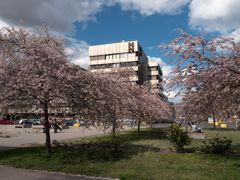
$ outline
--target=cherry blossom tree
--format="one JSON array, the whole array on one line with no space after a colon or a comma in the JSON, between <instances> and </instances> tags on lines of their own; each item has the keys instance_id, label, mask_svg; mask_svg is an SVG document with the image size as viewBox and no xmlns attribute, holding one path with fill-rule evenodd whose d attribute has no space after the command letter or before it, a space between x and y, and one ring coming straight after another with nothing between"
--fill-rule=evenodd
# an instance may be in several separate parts
<instances>
[{"instance_id":1,"label":"cherry blossom tree","mask_svg":"<svg viewBox=\"0 0 240 180\"><path fill-rule=\"evenodd\" d=\"M43 109L44 115L44 124L46 131L46 146L49 153L51 152L51 145L49 127L49 108L55 108L62 104L68 107L67 103L70 93L69 91L72 89L71 84L79 70L75 67L67 60L62 43L48 33L47 29L44 26L35 31L31 31L23 28L3 28L0 32L0 40L1 44L0 49L0 82L2 90L1 97L1 101L5 107L12 107L17 108L24 106L32 107L34 105Z\"/></svg>"},{"instance_id":2,"label":"cherry blossom tree","mask_svg":"<svg viewBox=\"0 0 240 180\"><path fill-rule=\"evenodd\" d=\"M43 110L44 118L44 123L46 130L46 144L47 152L51 152L51 144L49 126L49 109L70 108L71 112L80 114L85 118L92 121L92 123L100 123L106 128L112 127L112 131L114 136L118 127L118 120L130 117L138 119L139 131L141 122L149 123L157 118L161 118L168 113L167 105L162 102L156 95L151 94L149 89L144 86L133 85L127 81L130 71L112 71L112 74L93 74L84 70L70 62L65 54L65 50L61 41L51 35L44 26L35 30L31 30L19 27L20 28L4 28L0 30L0 83L1 87L0 94L0 105L6 109L11 108L16 109L24 106L31 108L34 106Z\"/></svg>"},{"instance_id":3,"label":"cherry blossom tree","mask_svg":"<svg viewBox=\"0 0 240 180\"><path fill-rule=\"evenodd\" d=\"M100 72L96 75L101 77L101 80L105 79L106 83L102 84L103 82L102 80L100 85L97 87L102 89L97 91L102 93L96 97L104 97L97 102L104 103L97 107L101 108L102 116L110 114L108 122L112 125L114 134L117 126L117 120L128 119L133 119L137 120L138 126L138 131L140 131L140 127L141 123L151 124L151 122L161 119L169 119L170 110L168 102L163 102L159 95L152 93L149 86L145 85L137 85L130 82L130 78L133 72L130 68L115 68L117 69L112 69L111 73L106 73Z\"/></svg>"},{"instance_id":4,"label":"cherry blossom tree","mask_svg":"<svg viewBox=\"0 0 240 180\"><path fill-rule=\"evenodd\" d=\"M180 36L169 43L165 48L167 55L172 57L172 61L176 63L176 67L174 71L169 85L170 89L174 89L179 91L179 94L183 96L183 102L185 111L189 118L197 117L206 119L204 118L211 114L218 118L222 117L226 117L230 115L239 114L240 110L239 104L240 86L240 43L231 38L223 37L210 37L204 34L195 36L186 33L180 30Z\"/></svg>"},{"instance_id":5,"label":"cherry blossom tree","mask_svg":"<svg viewBox=\"0 0 240 180\"><path fill-rule=\"evenodd\" d=\"M157 94L156 93L152 93L150 87L146 85L139 86L137 85L130 85L129 88L129 92L131 95L131 100L129 106L129 110L131 117L137 120L138 128L138 132L140 131L140 127L142 123L148 124L152 124L155 121L168 120L170 121L171 112L170 108L170 104L167 102L162 101L161 97Z\"/></svg>"},{"instance_id":6,"label":"cherry blossom tree","mask_svg":"<svg viewBox=\"0 0 240 180\"><path fill-rule=\"evenodd\" d=\"M92 100L90 101L91 105L88 109L88 116L92 116L90 118L97 120L97 123L102 123L103 127L108 128L112 127L113 136L115 136L117 128L120 126L118 122L125 118L128 114L129 101L130 95L127 87L128 87L129 83L122 82L123 79L121 75L113 71L110 73L112 74L106 73L102 73L92 74L93 77L91 82L89 82L94 90L90 96Z\"/></svg>"}]
</instances>

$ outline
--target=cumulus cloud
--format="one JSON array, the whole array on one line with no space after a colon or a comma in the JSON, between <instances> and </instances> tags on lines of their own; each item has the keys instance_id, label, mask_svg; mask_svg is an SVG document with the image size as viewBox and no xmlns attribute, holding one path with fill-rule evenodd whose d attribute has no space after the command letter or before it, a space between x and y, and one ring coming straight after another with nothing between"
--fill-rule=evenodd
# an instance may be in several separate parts
<instances>
[{"instance_id":1,"label":"cumulus cloud","mask_svg":"<svg viewBox=\"0 0 240 180\"><path fill-rule=\"evenodd\" d=\"M93 0L95 1L84 0L78 1L80 0L43 0L39 1L27 0L9 0L5 1L0 1L0 16L1 22L12 25L21 24L31 27L41 24L47 24L50 28L59 32L71 32L74 30L73 23L78 21L79 22L86 22L91 20L95 20L95 16L101 9L103 2L102 0Z\"/></svg>"},{"instance_id":2,"label":"cumulus cloud","mask_svg":"<svg viewBox=\"0 0 240 180\"><path fill-rule=\"evenodd\" d=\"M24 0L19 1L13 0L2 1L0 3L0 16L1 22L12 25L21 24L31 27L41 24L47 24L50 28L59 32L71 32L75 29L73 23L78 22L87 23L88 21L92 21L96 20L96 14L102 10L104 6L113 6L117 4L121 6L122 10L132 10L139 11L140 14L145 15L151 15L155 13L174 14L181 12L182 7L187 4L189 0L147 0L149 1L141 0L69 0L40 0L42 1Z\"/></svg>"},{"instance_id":3,"label":"cumulus cloud","mask_svg":"<svg viewBox=\"0 0 240 180\"><path fill-rule=\"evenodd\" d=\"M113 0L111 1L118 4L121 6L122 10L134 10L139 12L140 14L148 16L156 13L167 14L177 14L181 12L183 7L187 5L188 4L190 0L146 0Z\"/></svg>"},{"instance_id":4,"label":"cumulus cloud","mask_svg":"<svg viewBox=\"0 0 240 180\"><path fill-rule=\"evenodd\" d=\"M4 27L9 27L9 24L4 21L0 19L0 29Z\"/></svg>"},{"instance_id":5,"label":"cumulus cloud","mask_svg":"<svg viewBox=\"0 0 240 180\"><path fill-rule=\"evenodd\" d=\"M165 78L169 77L171 72L172 72L173 68L173 66L169 65L163 61L160 57L152 57L148 56L149 61L157 61L159 64L162 70L163 74L163 78Z\"/></svg>"},{"instance_id":6,"label":"cumulus cloud","mask_svg":"<svg viewBox=\"0 0 240 180\"><path fill-rule=\"evenodd\" d=\"M193 27L199 27L204 29L208 31L216 31L223 32L225 33L236 29L240 27L240 10L239 12L240 6L240 1L238 0L220 0L222 1L216 0L192 0L189 7L189 24Z\"/></svg>"},{"instance_id":7,"label":"cumulus cloud","mask_svg":"<svg viewBox=\"0 0 240 180\"><path fill-rule=\"evenodd\" d=\"M240 42L240 28L237 29L227 35L227 37L233 38L236 42Z\"/></svg>"},{"instance_id":8,"label":"cumulus cloud","mask_svg":"<svg viewBox=\"0 0 240 180\"><path fill-rule=\"evenodd\" d=\"M20 24L24 26L31 27L41 24L45 24L49 26L52 32L59 37L63 39L66 48L66 52L72 61L82 67L87 69L89 65L88 49L89 45L86 41L79 41L75 39L67 37L66 34L73 32L74 28L73 23L78 21L85 23L89 21L95 20L95 15L100 11L103 4L103 0L96 0L92 1L86 0L73 0L69 1L65 0L43 0L39 1L25 0L18 1L12 0L6 1L0 1L0 28L8 26L14 26Z\"/></svg>"},{"instance_id":9,"label":"cumulus cloud","mask_svg":"<svg viewBox=\"0 0 240 180\"><path fill-rule=\"evenodd\" d=\"M88 69L89 67L89 54L88 56L89 44L87 42L83 41L78 41L74 39L69 38L64 41L68 41L65 43L67 47L66 46L66 50L65 48L67 54L70 58L72 62L76 64L81 66L83 68Z\"/></svg>"},{"instance_id":10,"label":"cumulus cloud","mask_svg":"<svg viewBox=\"0 0 240 180\"><path fill-rule=\"evenodd\" d=\"M97 13L101 12L105 6L112 6L119 5L123 11L133 11L138 12L142 15L147 16L155 14L177 14L182 12L183 8L189 6L189 25L193 27L199 27L209 31L213 31L228 32L240 28L240 20L239 22L240 14L240 0L160 0L84 0L43 0L39 1L27 0L11 0L3 1L0 1L0 27L7 25L13 25L20 24L32 27L36 25L43 24L50 26L50 28L56 31L64 33L74 32L74 22L80 22L86 25L88 21L95 21Z\"/></svg>"}]
</instances>

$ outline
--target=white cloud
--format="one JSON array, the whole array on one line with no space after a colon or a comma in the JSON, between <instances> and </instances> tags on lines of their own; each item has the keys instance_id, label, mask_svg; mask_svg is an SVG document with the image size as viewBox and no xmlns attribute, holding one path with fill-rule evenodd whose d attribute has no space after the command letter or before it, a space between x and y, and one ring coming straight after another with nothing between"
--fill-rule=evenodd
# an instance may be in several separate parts
<instances>
[{"instance_id":1,"label":"white cloud","mask_svg":"<svg viewBox=\"0 0 240 180\"><path fill-rule=\"evenodd\" d=\"M89 45L87 42L83 41L77 41L73 39L68 39L69 41L69 43L67 43L66 52L69 57L70 57L71 61L77 64L86 69L88 69L89 65L89 57L88 53Z\"/></svg>"},{"instance_id":2,"label":"white cloud","mask_svg":"<svg viewBox=\"0 0 240 180\"><path fill-rule=\"evenodd\" d=\"M156 13L167 14L177 14L181 12L183 7L187 5L188 4L190 0L146 0L113 0L111 1L117 3L121 6L122 10L132 10L139 11L140 14L148 16Z\"/></svg>"},{"instance_id":3,"label":"white cloud","mask_svg":"<svg viewBox=\"0 0 240 180\"><path fill-rule=\"evenodd\" d=\"M80 22L86 25L88 21L95 21L97 13L99 13L106 6L112 6L119 5L123 11L133 11L138 12L142 15L147 16L155 14L177 14L182 12L183 8L189 6L189 25L193 27L199 27L209 31L213 31L228 32L240 28L240 1L238 0L160 0L87 0L40 0L42 1L24 0L19 1L13 0L6 0L8 1L0 0L0 28L6 24L13 25L21 24L30 27L41 24L47 24L52 30L64 33L70 33L74 32L74 27L73 23Z\"/></svg>"},{"instance_id":4,"label":"white cloud","mask_svg":"<svg viewBox=\"0 0 240 180\"><path fill-rule=\"evenodd\" d=\"M173 66L167 64L159 57L152 57L148 56L149 61L157 61L159 64L162 70L163 74L163 78L165 78L169 77L171 72L173 68Z\"/></svg>"},{"instance_id":5,"label":"white cloud","mask_svg":"<svg viewBox=\"0 0 240 180\"><path fill-rule=\"evenodd\" d=\"M84 68L88 68L89 64L88 49L89 43L82 41L78 41L75 39L70 38L63 34L74 32L74 28L73 23L77 21L85 23L88 21L95 20L95 15L100 11L103 4L103 0L96 0L92 1L86 0L73 0L69 1L65 0L43 0L39 1L25 0L18 1L12 0L7 1L0 1L0 28L8 26L15 26L20 24L24 26L32 28L36 25L43 24L47 24L50 28L52 33L59 37L63 39L66 48L66 52L69 56L72 61L77 64Z\"/></svg>"},{"instance_id":6,"label":"white cloud","mask_svg":"<svg viewBox=\"0 0 240 180\"><path fill-rule=\"evenodd\" d=\"M192 0L189 7L190 12L189 13L189 24L193 27L202 28L208 31L214 31L225 32L225 33L236 29L240 27L240 10L239 12L240 6L240 1L238 0Z\"/></svg>"},{"instance_id":7,"label":"white cloud","mask_svg":"<svg viewBox=\"0 0 240 180\"><path fill-rule=\"evenodd\" d=\"M104 6L113 6L117 4L121 6L122 10L132 10L139 11L140 14L145 15L151 15L155 13L172 14L176 14L180 12L182 8L190 1L188 0L147 0L149 1L141 0L43 0L39 1L27 0L8 0L6 1L2 0L0 3L0 19L8 24L13 25L21 24L30 27L41 24L46 24L53 30L64 33L74 31L74 22L81 22L86 25L88 21L96 21L96 14L102 10Z\"/></svg>"},{"instance_id":8,"label":"white cloud","mask_svg":"<svg viewBox=\"0 0 240 180\"><path fill-rule=\"evenodd\" d=\"M240 28L237 29L226 36L232 38L237 42L240 42Z\"/></svg>"},{"instance_id":9,"label":"white cloud","mask_svg":"<svg viewBox=\"0 0 240 180\"><path fill-rule=\"evenodd\" d=\"M100 11L103 4L103 0L96 0L92 1L86 0L69 0L71 1L65 0L43 0L39 1L27 0L9 0L5 1L1 0L0 3L0 18L5 22L12 25L21 24L31 27L36 26L34 25L44 24L48 25L52 29L59 32L71 32L74 30L73 23L78 21L79 22L86 22L90 20L95 20L95 15Z\"/></svg>"},{"instance_id":10,"label":"white cloud","mask_svg":"<svg viewBox=\"0 0 240 180\"><path fill-rule=\"evenodd\" d=\"M9 27L10 25L6 22L1 19L0 20L0 29L4 27Z\"/></svg>"}]
</instances>

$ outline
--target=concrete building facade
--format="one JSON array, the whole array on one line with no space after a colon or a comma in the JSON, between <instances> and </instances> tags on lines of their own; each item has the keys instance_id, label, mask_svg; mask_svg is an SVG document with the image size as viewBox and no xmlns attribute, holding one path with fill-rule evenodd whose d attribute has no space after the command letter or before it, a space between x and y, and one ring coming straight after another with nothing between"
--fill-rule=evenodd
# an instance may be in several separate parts
<instances>
[{"instance_id":1,"label":"concrete building facade","mask_svg":"<svg viewBox=\"0 0 240 180\"><path fill-rule=\"evenodd\" d=\"M127 67L134 71L134 76L130 77L129 81L133 83L140 84L149 83L151 88L152 92L157 93L161 96L163 95L162 90L163 92L162 81L162 72L161 68L158 63L159 62L153 61L149 61L138 41L123 41L121 42L108 44L89 46L90 68L90 72L110 72L115 67Z\"/></svg>"},{"instance_id":2,"label":"concrete building facade","mask_svg":"<svg viewBox=\"0 0 240 180\"><path fill-rule=\"evenodd\" d=\"M129 79L132 83L141 84L148 80L148 59L141 47L137 41L132 41L126 42L122 42L109 44L91 46L89 47L90 67L90 71L93 72L109 72L115 67L125 67L130 68L133 73Z\"/></svg>"}]
</instances>

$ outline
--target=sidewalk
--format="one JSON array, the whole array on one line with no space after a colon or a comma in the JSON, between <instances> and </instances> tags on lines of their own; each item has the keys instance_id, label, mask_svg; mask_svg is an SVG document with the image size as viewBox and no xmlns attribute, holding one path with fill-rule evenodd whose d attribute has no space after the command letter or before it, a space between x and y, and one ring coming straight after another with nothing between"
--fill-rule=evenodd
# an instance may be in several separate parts
<instances>
[{"instance_id":1,"label":"sidewalk","mask_svg":"<svg viewBox=\"0 0 240 180\"><path fill-rule=\"evenodd\" d=\"M79 175L69 175L61 173L55 173L43 171L26 169L21 169L3 166L0 165L0 179L3 180L113 180L109 178L106 178L90 177Z\"/></svg>"},{"instance_id":2,"label":"sidewalk","mask_svg":"<svg viewBox=\"0 0 240 180\"><path fill-rule=\"evenodd\" d=\"M13 126L4 125L0 126L0 150L13 149L11 148L27 147L32 146L43 145L45 142L45 138L46 138L44 133L40 132L39 133L33 132L32 128L16 128ZM65 129L62 131L57 133L53 133L53 131L51 128L51 140L63 141L64 140L72 139L89 136L100 135L105 133L103 130L92 127L88 128L88 129L80 127L81 128L75 127L70 127L69 129Z\"/></svg>"}]
</instances>

